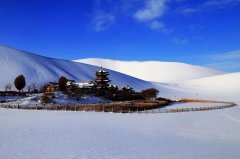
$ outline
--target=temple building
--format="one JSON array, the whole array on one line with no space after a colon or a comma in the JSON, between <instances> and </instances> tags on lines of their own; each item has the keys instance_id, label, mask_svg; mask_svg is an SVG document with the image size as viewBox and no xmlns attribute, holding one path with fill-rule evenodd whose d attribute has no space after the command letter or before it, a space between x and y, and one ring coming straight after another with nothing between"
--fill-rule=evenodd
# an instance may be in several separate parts
<instances>
[{"instance_id":1,"label":"temple building","mask_svg":"<svg viewBox=\"0 0 240 159\"><path fill-rule=\"evenodd\" d=\"M102 89L103 90L108 88L109 84L110 81L108 77L109 75L108 71L107 71L102 68L100 70L95 73L96 77L95 80L96 86L98 89Z\"/></svg>"},{"instance_id":2,"label":"temple building","mask_svg":"<svg viewBox=\"0 0 240 159\"><path fill-rule=\"evenodd\" d=\"M53 92L58 91L59 87L58 83L54 82L49 82L46 88L47 90L45 91L49 92Z\"/></svg>"},{"instance_id":3,"label":"temple building","mask_svg":"<svg viewBox=\"0 0 240 159\"><path fill-rule=\"evenodd\" d=\"M66 85L68 87L73 87L85 89L92 89L95 85L96 84L92 81L86 82L76 82L72 80L69 80Z\"/></svg>"}]
</instances>

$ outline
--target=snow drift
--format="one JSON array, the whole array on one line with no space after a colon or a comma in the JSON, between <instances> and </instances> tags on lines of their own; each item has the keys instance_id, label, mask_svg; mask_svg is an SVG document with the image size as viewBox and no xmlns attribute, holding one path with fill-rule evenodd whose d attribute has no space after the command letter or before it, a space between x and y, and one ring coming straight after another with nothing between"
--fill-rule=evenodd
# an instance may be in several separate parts
<instances>
[{"instance_id":1,"label":"snow drift","mask_svg":"<svg viewBox=\"0 0 240 159\"><path fill-rule=\"evenodd\" d=\"M204 99L212 100L225 101L230 101L235 102L239 104L240 102L240 72L236 73L230 73L222 75L218 75L209 77L202 78L186 81L179 83L175 84L171 84L155 83L160 91L161 96L163 96L169 98L183 98Z\"/></svg>"},{"instance_id":2,"label":"snow drift","mask_svg":"<svg viewBox=\"0 0 240 159\"><path fill-rule=\"evenodd\" d=\"M199 95L203 94L206 96L213 97L211 98L227 99L232 100L236 102L240 102L240 72L236 72L238 73L231 73L227 74L208 77L192 80L183 82L181 85L182 85L182 87L190 89L193 92L198 92Z\"/></svg>"},{"instance_id":3,"label":"snow drift","mask_svg":"<svg viewBox=\"0 0 240 159\"><path fill-rule=\"evenodd\" d=\"M148 81L167 83L178 82L188 80L201 78L215 75L224 74L224 72L212 69L205 67L197 66L183 63L173 62L148 61L142 61L144 62L136 61L124 61L105 59L91 58L87 58L89 59L84 59L76 60L74 61L78 62L99 66L123 73L128 75Z\"/></svg>"},{"instance_id":4,"label":"snow drift","mask_svg":"<svg viewBox=\"0 0 240 159\"><path fill-rule=\"evenodd\" d=\"M19 75L22 74L25 76L27 84L35 83L39 86L50 81L57 81L60 76L65 76L69 79L80 81L86 81L93 80L95 75L95 71L99 70L99 67L89 65L72 61L55 59L41 56L27 52L11 48L0 46L0 66L1 70L0 83L0 90L3 90L4 86L9 83L13 84L14 79ZM144 89L155 86L151 83L113 71L109 70L111 82L118 85L121 87L127 85L131 86L137 90Z\"/></svg>"}]
</instances>

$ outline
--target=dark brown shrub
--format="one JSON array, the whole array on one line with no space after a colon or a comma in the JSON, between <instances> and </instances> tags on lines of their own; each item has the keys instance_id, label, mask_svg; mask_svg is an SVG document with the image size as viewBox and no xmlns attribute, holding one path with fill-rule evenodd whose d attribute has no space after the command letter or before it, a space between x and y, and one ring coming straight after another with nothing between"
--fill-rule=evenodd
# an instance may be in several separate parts
<instances>
[{"instance_id":1,"label":"dark brown shrub","mask_svg":"<svg viewBox=\"0 0 240 159\"><path fill-rule=\"evenodd\" d=\"M142 96L147 99L156 98L159 93L160 92L156 89L154 88L151 88L141 91Z\"/></svg>"},{"instance_id":2,"label":"dark brown shrub","mask_svg":"<svg viewBox=\"0 0 240 159\"><path fill-rule=\"evenodd\" d=\"M52 97L48 94L44 93L40 98L41 103L43 104L48 103L52 101Z\"/></svg>"}]
</instances>

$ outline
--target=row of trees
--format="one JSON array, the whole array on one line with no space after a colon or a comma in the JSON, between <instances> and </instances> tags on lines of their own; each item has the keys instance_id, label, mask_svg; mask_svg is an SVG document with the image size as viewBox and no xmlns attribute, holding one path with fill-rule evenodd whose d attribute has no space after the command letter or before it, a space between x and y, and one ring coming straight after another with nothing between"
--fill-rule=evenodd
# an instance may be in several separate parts
<instances>
[{"instance_id":1,"label":"row of trees","mask_svg":"<svg viewBox=\"0 0 240 159\"><path fill-rule=\"evenodd\" d=\"M109 89L104 92L100 91L101 92L94 92L98 94L103 94L107 95L107 97L114 99L125 99L125 95L126 96L130 99L137 99L142 98L147 99L156 98L159 92L159 91L153 88L147 89L137 93L132 90L121 90L121 91L115 88L114 89L110 87L109 88ZM24 76L23 75L19 75L14 81L14 84L16 88L19 92L24 89L26 85L26 81ZM59 91L66 92L67 90L67 86L66 86L68 79L65 77L63 76L59 78L58 83L58 87ZM84 92L80 89L76 89L78 90L73 90L69 93L79 94L78 93L82 94L87 92ZM30 93L30 90L36 90L36 85L34 84L28 86L28 90ZM10 90L11 90L11 85L9 84L8 83L5 87L5 91ZM47 91L43 88L47 86L46 84L45 86L43 86L42 92L46 92ZM92 93L95 91L89 91Z\"/></svg>"},{"instance_id":2,"label":"row of trees","mask_svg":"<svg viewBox=\"0 0 240 159\"><path fill-rule=\"evenodd\" d=\"M78 88L67 89L66 85L68 80L66 77L63 76L59 78L58 83L58 90L71 95L78 96L80 95L81 96L85 94L93 94L103 96L111 100L130 100L147 99L151 99L156 98L159 93L159 92L157 89L153 88L146 89L141 91L142 92L135 92L130 86L128 89L124 87L122 90L118 89L118 87L108 87L103 90L103 89L92 88L91 90L86 90Z\"/></svg>"}]
</instances>

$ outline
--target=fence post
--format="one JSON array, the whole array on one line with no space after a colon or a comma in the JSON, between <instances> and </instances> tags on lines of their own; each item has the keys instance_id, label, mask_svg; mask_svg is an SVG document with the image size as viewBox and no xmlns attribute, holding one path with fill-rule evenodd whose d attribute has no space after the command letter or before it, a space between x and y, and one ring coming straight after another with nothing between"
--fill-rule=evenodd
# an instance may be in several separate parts
<instances>
[{"instance_id":1,"label":"fence post","mask_svg":"<svg viewBox=\"0 0 240 159\"><path fill-rule=\"evenodd\" d=\"M76 107L76 103L74 106L75 106L75 111L77 111Z\"/></svg>"},{"instance_id":2,"label":"fence post","mask_svg":"<svg viewBox=\"0 0 240 159\"><path fill-rule=\"evenodd\" d=\"M19 109L19 105L18 103L17 109Z\"/></svg>"},{"instance_id":3,"label":"fence post","mask_svg":"<svg viewBox=\"0 0 240 159\"><path fill-rule=\"evenodd\" d=\"M65 111L67 111L66 104L64 105L65 107Z\"/></svg>"}]
</instances>

